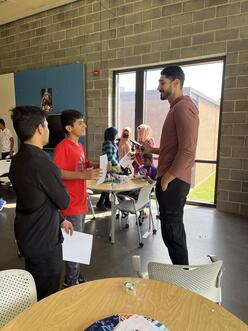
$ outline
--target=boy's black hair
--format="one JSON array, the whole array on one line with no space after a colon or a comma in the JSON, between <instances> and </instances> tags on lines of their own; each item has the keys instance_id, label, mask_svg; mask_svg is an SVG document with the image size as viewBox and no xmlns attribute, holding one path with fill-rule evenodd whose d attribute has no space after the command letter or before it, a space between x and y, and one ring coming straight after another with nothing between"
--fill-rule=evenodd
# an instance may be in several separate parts
<instances>
[{"instance_id":1,"label":"boy's black hair","mask_svg":"<svg viewBox=\"0 0 248 331\"><path fill-rule=\"evenodd\" d=\"M33 137L37 128L40 123L43 127L45 121L47 117L47 114L38 107L34 106L17 106L17 107L10 109L12 121L13 121L13 125L17 135L21 142L26 142L24 141L28 140Z\"/></svg>"},{"instance_id":2,"label":"boy's black hair","mask_svg":"<svg viewBox=\"0 0 248 331\"><path fill-rule=\"evenodd\" d=\"M5 122L1 117L0 120L0 125L1 123L4 127L5 126Z\"/></svg>"},{"instance_id":3,"label":"boy's black hair","mask_svg":"<svg viewBox=\"0 0 248 331\"><path fill-rule=\"evenodd\" d=\"M172 80L179 79L181 88L183 88L185 77L185 75L181 67L180 66L172 65L171 66L167 66L161 71L161 75L163 75L167 77L167 78Z\"/></svg>"},{"instance_id":4,"label":"boy's black hair","mask_svg":"<svg viewBox=\"0 0 248 331\"><path fill-rule=\"evenodd\" d=\"M153 154L151 153L146 153L144 154L143 155L144 160L145 159L149 159L151 162L153 159Z\"/></svg>"},{"instance_id":5,"label":"boy's black hair","mask_svg":"<svg viewBox=\"0 0 248 331\"><path fill-rule=\"evenodd\" d=\"M76 122L77 119L82 119L84 115L77 110L71 109L65 109L61 114L61 122L64 130L67 135L68 131L66 130L66 126L71 125L69 126L73 126L74 122Z\"/></svg>"}]
</instances>

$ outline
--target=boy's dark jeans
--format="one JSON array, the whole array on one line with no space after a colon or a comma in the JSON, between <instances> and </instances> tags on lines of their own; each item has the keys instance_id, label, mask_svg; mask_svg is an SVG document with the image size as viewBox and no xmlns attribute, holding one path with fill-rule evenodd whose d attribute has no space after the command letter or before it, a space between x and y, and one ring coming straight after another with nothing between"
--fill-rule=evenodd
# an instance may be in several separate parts
<instances>
[{"instance_id":1,"label":"boy's dark jeans","mask_svg":"<svg viewBox=\"0 0 248 331\"><path fill-rule=\"evenodd\" d=\"M163 192L161 188L161 176L157 180L156 190L156 194L159 205L160 216L161 224L161 231L163 240L168 249L171 260L173 264L187 265L189 264L188 257L187 245L186 240L186 235L183 222L183 209L186 201L186 197L189 192L191 185L177 178L170 182L166 191Z\"/></svg>"}]
</instances>

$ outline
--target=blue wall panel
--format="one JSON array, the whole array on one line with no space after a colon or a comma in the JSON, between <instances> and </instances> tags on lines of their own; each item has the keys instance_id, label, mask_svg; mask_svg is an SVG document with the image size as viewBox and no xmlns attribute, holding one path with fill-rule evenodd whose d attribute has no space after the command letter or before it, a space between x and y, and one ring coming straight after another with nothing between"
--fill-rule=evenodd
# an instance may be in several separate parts
<instances>
[{"instance_id":1,"label":"blue wall panel","mask_svg":"<svg viewBox=\"0 0 248 331\"><path fill-rule=\"evenodd\" d=\"M18 72L14 74L15 87L16 103L17 106L24 105L34 105L40 107L41 97L41 89L46 88L52 88L52 94L53 112L59 113L65 109L70 108L76 109L84 114L84 71L83 64L69 64L60 66L40 69L22 72Z\"/></svg>"}]
</instances>

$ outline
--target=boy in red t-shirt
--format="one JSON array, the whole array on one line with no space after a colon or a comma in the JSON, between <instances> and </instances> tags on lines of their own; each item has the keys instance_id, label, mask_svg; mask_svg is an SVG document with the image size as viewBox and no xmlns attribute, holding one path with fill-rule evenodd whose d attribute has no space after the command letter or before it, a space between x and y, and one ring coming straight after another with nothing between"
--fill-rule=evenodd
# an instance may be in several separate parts
<instances>
[{"instance_id":1,"label":"boy in red t-shirt","mask_svg":"<svg viewBox=\"0 0 248 331\"><path fill-rule=\"evenodd\" d=\"M78 110L64 110L61 115L61 121L67 137L60 142L56 147L54 151L54 161L60 169L63 182L67 190L70 197L70 203L67 209L61 211L62 215L72 223L75 231L83 232L85 216L88 210L87 204L86 181L88 179L97 179L100 173L100 169L95 169L92 163L87 157L83 147L78 141L81 136L85 136L86 132L86 124L84 121L83 116ZM84 277L80 276L80 267L79 263L69 262L65 262L65 280L64 285L66 287L75 285L85 281Z\"/></svg>"}]
</instances>

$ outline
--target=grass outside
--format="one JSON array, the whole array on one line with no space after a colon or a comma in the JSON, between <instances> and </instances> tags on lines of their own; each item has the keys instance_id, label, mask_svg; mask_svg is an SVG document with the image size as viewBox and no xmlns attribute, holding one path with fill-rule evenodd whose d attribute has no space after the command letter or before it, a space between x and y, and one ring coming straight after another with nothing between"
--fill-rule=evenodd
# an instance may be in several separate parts
<instances>
[{"instance_id":1,"label":"grass outside","mask_svg":"<svg viewBox=\"0 0 248 331\"><path fill-rule=\"evenodd\" d=\"M207 179L203 181L197 186L191 190L187 198L189 200L198 201L209 202L213 203L214 201L214 193L215 181L215 177L216 173L214 171L214 173L210 175Z\"/></svg>"}]
</instances>

